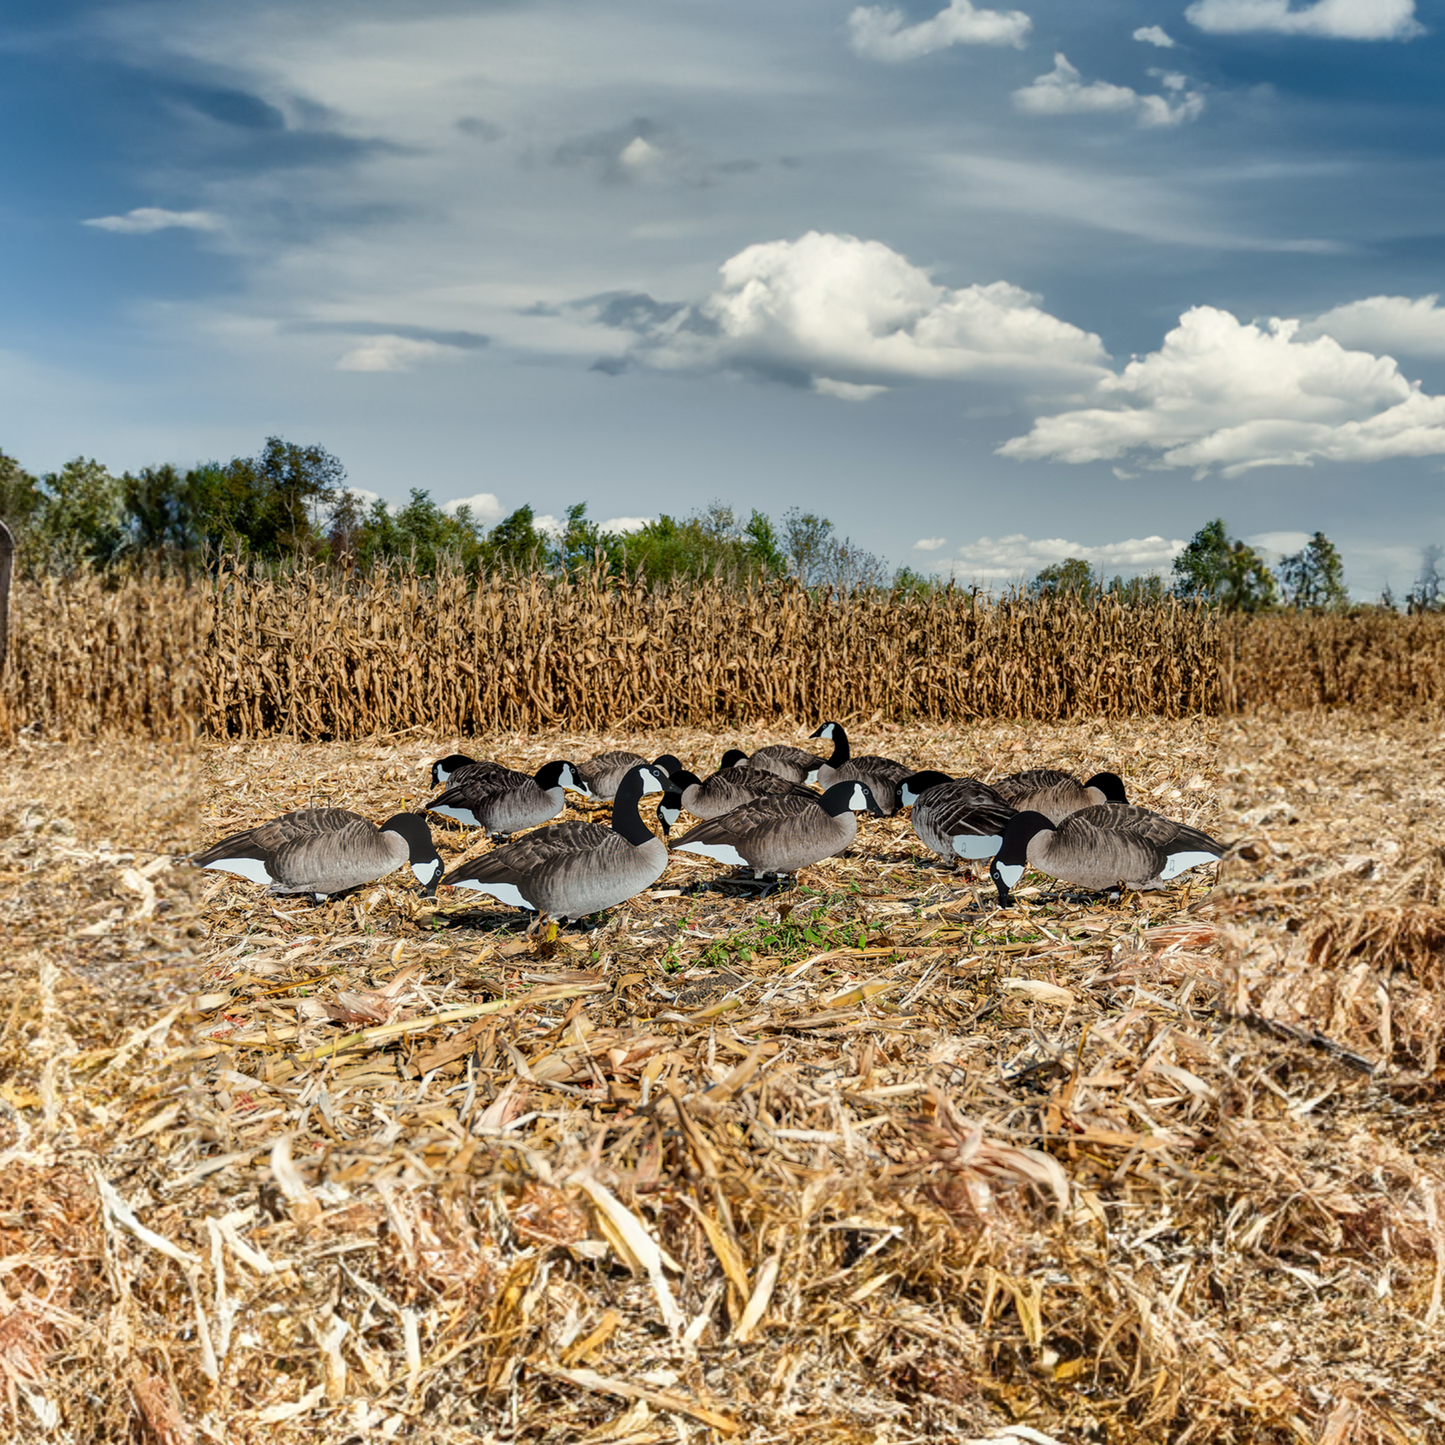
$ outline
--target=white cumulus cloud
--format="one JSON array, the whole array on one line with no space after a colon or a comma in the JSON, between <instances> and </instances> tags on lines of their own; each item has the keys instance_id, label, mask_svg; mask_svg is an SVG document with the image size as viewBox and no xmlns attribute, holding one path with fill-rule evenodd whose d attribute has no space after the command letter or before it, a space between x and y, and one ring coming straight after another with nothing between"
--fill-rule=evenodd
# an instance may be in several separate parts
<instances>
[{"instance_id":1,"label":"white cumulus cloud","mask_svg":"<svg viewBox=\"0 0 1445 1445\"><path fill-rule=\"evenodd\" d=\"M1040 418L1028 435L1008 440L998 451L1008 456L1080 463L1142 453L1154 468L1194 467L1199 475L1218 468L1227 476L1264 466L1310 465L1319 460L1362 462L1445 454L1445 397L1430 396L1405 378L1392 358L1345 348L1331 336L1302 337L1298 321L1273 319L1264 325L1242 322L1227 311L1201 305L1186 312L1160 348L1099 384L1099 405Z\"/></svg>"},{"instance_id":2,"label":"white cumulus cloud","mask_svg":"<svg viewBox=\"0 0 1445 1445\"><path fill-rule=\"evenodd\" d=\"M1418 298L1395 296L1374 296L1340 306L1322 314L1301 330L1307 335L1329 335L1344 345L1377 351L1435 358L1445 357L1445 308L1440 307L1438 293Z\"/></svg>"},{"instance_id":3,"label":"white cumulus cloud","mask_svg":"<svg viewBox=\"0 0 1445 1445\"><path fill-rule=\"evenodd\" d=\"M1197 0L1186 9L1185 16L1194 26L1209 33L1226 34L1260 32L1370 41L1408 39L1423 33L1424 28L1415 18L1415 0L1319 0L1294 9L1289 0Z\"/></svg>"},{"instance_id":4,"label":"white cumulus cloud","mask_svg":"<svg viewBox=\"0 0 1445 1445\"><path fill-rule=\"evenodd\" d=\"M438 342L388 334L367 337L357 346L343 354L337 363L337 369L345 371L372 372L392 372L409 370L418 363L460 355L459 349Z\"/></svg>"},{"instance_id":5,"label":"white cumulus cloud","mask_svg":"<svg viewBox=\"0 0 1445 1445\"><path fill-rule=\"evenodd\" d=\"M863 58L881 61L910 60L957 44L1023 46L1033 24L1029 16L1019 11L1004 12L976 8L967 0L952 0L948 6L929 19L908 26L903 10L885 6L859 6L849 15L848 26L852 49Z\"/></svg>"},{"instance_id":6,"label":"white cumulus cloud","mask_svg":"<svg viewBox=\"0 0 1445 1445\"><path fill-rule=\"evenodd\" d=\"M890 388L883 385L850 383L826 377L817 377L813 380L812 388L815 393L843 400L857 402L869 400L878 395L887 392Z\"/></svg>"},{"instance_id":7,"label":"white cumulus cloud","mask_svg":"<svg viewBox=\"0 0 1445 1445\"><path fill-rule=\"evenodd\" d=\"M946 544L947 538L943 537L921 538L913 544L913 550L923 552L930 552L938 550Z\"/></svg>"},{"instance_id":8,"label":"white cumulus cloud","mask_svg":"<svg viewBox=\"0 0 1445 1445\"><path fill-rule=\"evenodd\" d=\"M145 207L134 209L123 215L105 216L83 220L84 225L112 232L126 234L148 234L167 229L186 229L200 231L218 231L222 225L221 219L212 213L203 211L174 211L161 208Z\"/></svg>"},{"instance_id":9,"label":"white cumulus cloud","mask_svg":"<svg viewBox=\"0 0 1445 1445\"><path fill-rule=\"evenodd\" d=\"M1040 309L1037 297L1004 281L949 288L881 242L813 231L796 240L753 244L723 264L720 287L697 306L665 307L651 301L621 309L613 304L604 318L640 333L631 358L662 369L729 369L810 386L828 395L860 399L895 380L967 377L1081 384L1106 376L1107 357L1099 338Z\"/></svg>"},{"instance_id":10,"label":"white cumulus cloud","mask_svg":"<svg viewBox=\"0 0 1445 1445\"><path fill-rule=\"evenodd\" d=\"M1132 38L1136 41L1149 44L1161 48L1176 48L1177 42L1171 37L1157 24L1138 28L1133 33Z\"/></svg>"},{"instance_id":11,"label":"white cumulus cloud","mask_svg":"<svg viewBox=\"0 0 1445 1445\"><path fill-rule=\"evenodd\" d=\"M1044 567L1075 558L1086 561L1107 575L1133 575L1166 569L1186 544L1181 540L1153 536L1091 546L1062 538L1033 538L1021 533L994 539L984 537L960 547L956 559L946 565L960 579L984 583L1003 583L1029 579Z\"/></svg>"},{"instance_id":12,"label":"white cumulus cloud","mask_svg":"<svg viewBox=\"0 0 1445 1445\"><path fill-rule=\"evenodd\" d=\"M1053 70L1038 77L1028 85L1012 92L1015 107L1027 115L1056 116L1075 114L1133 114L1140 126L1151 127L1178 125L1197 118L1204 110L1204 97L1201 93L1185 91L1186 78L1172 74L1161 77L1166 89L1177 94L1177 104L1162 95L1142 95L1129 87L1098 80L1085 84L1080 73L1062 53L1055 53Z\"/></svg>"},{"instance_id":13,"label":"white cumulus cloud","mask_svg":"<svg viewBox=\"0 0 1445 1445\"><path fill-rule=\"evenodd\" d=\"M654 517L615 517L599 523L599 531L605 534L621 535L636 532L655 521Z\"/></svg>"},{"instance_id":14,"label":"white cumulus cloud","mask_svg":"<svg viewBox=\"0 0 1445 1445\"><path fill-rule=\"evenodd\" d=\"M454 516L463 507L469 508L473 520L485 526L489 526L500 520L503 510L498 498L492 493L483 492L466 497L451 499L441 504L440 509L443 513Z\"/></svg>"}]
</instances>

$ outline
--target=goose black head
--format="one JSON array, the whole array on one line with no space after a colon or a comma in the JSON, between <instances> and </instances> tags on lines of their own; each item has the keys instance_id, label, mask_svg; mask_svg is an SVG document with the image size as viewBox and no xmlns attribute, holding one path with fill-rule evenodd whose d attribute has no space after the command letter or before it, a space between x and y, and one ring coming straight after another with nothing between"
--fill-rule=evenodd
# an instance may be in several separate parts
<instances>
[{"instance_id":1,"label":"goose black head","mask_svg":"<svg viewBox=\"0 0 1445 1445\"><path fill-rule=\"evenodd\" d=\"M546 764L534 774L534 779L544 791L559 787L585 793L588 791L574 764L566 760L555 760Z\"/></svg>"},{"instance_id":2,"label":"goose black head","mask_svg":"<svg viewBox=\"0 0 1445 1445\"><path fill-rule=\"evenodd\" d=\"M747 763L748 755L740 749L733 748L726 751L723 755L719 765L719 769L741 766Z\"/></svg>"},{"instance_id":3,"label":"goose black head","mask_svg":"<svg viewBox=\"0 0 1445 1445\"><path fill-rule=\"evenodd\" d=\"M665 781L667 793L680 795L687 787L700 785L701 781L695 774L688 770L680 768L666 777Z\"/></svg>"},{"instance_id":4,"label":"goose black head","mask_svg":"<svg viewBox=\"0 0 1445 1445\"><path fill-rule=\"evenodd\" d=\"M913 805L924 792L934 787L953 780L948 775L936 770L922 770L900 780L898 794L900 807Z\"/></svg>"},{"instance_id":5,"label":"goose black head","mask_svg":"<svg viewBox=\"0 0 1445 1445\"><path fill-rule=\"evenodd\" d=\"M437 787L444 785L455 771L464 766L472 764L475 760L465 755L452 754L433 763L431 773L432 786Z\"/></svg>"},{"instance_id":6,"label":"goose black head","mask_svg":"<svg viewBox=\"0 0 1445 1445\"><path fill-rule=\"evenodd\" d=\"M877 816L886 816L886 810L879 805L870 788L864 783L854 780L846 780L834 784L824 792L820 801L825 811L836 817L847 811L868 811Z\"/></svg>"},{"instance_id":7,"label":"goose black head","mask_svg":"<svg viewBox=\"0 0 1445 1445\"><path fill-rule=\"evenodd\" d=\"M653 765L666 776L670 777L682 770L682 762L673 754L663 754L654 760Z\"/></svg>"},{"instance_id":8,"label":"goose black head","mask_svg":"<svg viewBox=\"0 0 1445 1445\"><path fill-rule=\"evenodd\" d=\"M423 884L424 896L433 897L444 870L444 866L434 844L428 823L415 813L399 813L388 819L381 827L381 831L396 833L408 843L410 866L419 883Z\"/></svg>"},{"instance_id":9,"label":"goose black head","mask_svg":"<svg viewBox=\"0 0 1445 1445\"><path fill-rule=\"evenodd\" d=\"M1096 774L1085 783L1086 789L1097 789L1103 796L1106 802L1124 804L1128 801L1123 781L1116 773L1105 771Z\"/></svg>"},{"instance_id":10,"label":"goose black head","mask_svg":"<svg viewBox=\"0 0 1445 1445\"><path fill-rule=\"evenodd\" d=\"M1053 830L1054 825L1046 815L1031 811L1014 814L1003 831L1001 844L990 868L990 875L996 886L1000 908L1012 906L1011 889L1016 886L1027 867L1027 851L1029 842L1041 832Z\"/></svg>"}]
</instances>

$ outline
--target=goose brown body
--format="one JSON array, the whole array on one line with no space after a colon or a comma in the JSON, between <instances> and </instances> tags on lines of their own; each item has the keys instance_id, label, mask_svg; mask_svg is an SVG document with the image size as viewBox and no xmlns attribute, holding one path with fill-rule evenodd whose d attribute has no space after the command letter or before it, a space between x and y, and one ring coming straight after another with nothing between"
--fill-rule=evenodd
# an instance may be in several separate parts
<instances>
[{"instance_id":1,"label":"goose brown body","mask_svg":"<svg viewBox=\"0 0 1445 1445\"><path fill-rule=\"evenodd\" d=\"M1108 803L1127 803L1123 782L1114 773L1097 773L1086 782L1081 782L1065 771L1054 769L1034 769L1003 777L990 786L1010 806L1019 812L1031 811L1041 813L1057 825L1074 812Z\"/></svg>"}]
</instances>

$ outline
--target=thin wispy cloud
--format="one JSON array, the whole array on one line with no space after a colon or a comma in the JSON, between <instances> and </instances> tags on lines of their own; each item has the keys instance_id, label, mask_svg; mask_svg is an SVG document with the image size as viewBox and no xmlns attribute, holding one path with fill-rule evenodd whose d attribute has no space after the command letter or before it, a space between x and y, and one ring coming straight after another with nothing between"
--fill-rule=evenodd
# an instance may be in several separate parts
<instances>
[{"instance_id":1,"label":"thin wispy cloud","mask_svg":"<svg viewBox=\"0 0 1445 1445\"><path fill-rule=\"evenodd\" d=\"M955 45L1008 45L1022 48L1033 26L1029 15L1019 11L1004 12L973 6L969 0L952 0L949 5L929 19L909 25L903 10L885 6L861 6L853 10L848 19L849 41L855 53L866 59L889 62L907 61Z\"/></svg>"},{"instance_id":2,"label":"thin wispy cloud","mask_svg":"<svg viewBox=\"0 0 1445 1445\"><path fill-rule=\"evenodd\" d=\"M86 219L82 224L90 227L121 234L148 234L169 229L181 229L206 232L222 230L223 223L220 217L208 211L177 211L153 207L135 208L123 215L112 215Z\"/></svg>"},{"instance_id":3,"label":"thin wispy cloud","mask_svg":"<svg viewBox=\"0 0 1445 1445\"><path fill-rule=\"evenodd\" d=\"M1296 8L1287 0L1197 0L1184 11L1187 20L1202 31L1219 34L1268 33L1366 41L1408 40L1424 33L1424 28L1415 17L1415 0L1319 0Z\"/></svg>"},{"instance_id":4,"label":"thin wispy cloud","mask_svg":"<svg viewBox=\"0 0 1445 1445\"><path fill-rule=\"evenodd\" d=\"M1058 116L1084 114L1131 114L1144 127L1172 126L1196 119L1203 111L1205 102L1202 94L1187 91L1186 77L1172 73L1160 77L1166 91L1177 97L1173 102L1165 95L1143 95L1129 87L1098 80L1084 84L1080 73L1062 53L1055 53L1053 70L1036 78L1031 84L1013 92L1014 105L1023 113L1038 116Z\"/></svg>"},{"instance_id":5,"label":"thin wispy cloud","mask_svg":"<svg viewBox=\"0 0 1445 1445\"><path fill-rule=\"evenodd\" d=\"M921 552L930 552L937 551L947 543L947 537L932 537L930 538L922 538L913 543L913 550Z\"/></svg>"},{"instance_id":6,"label":"thin wispy cloud","mask_svg":"<svg viewBox=\"0 0 1445 1445\"><path fill-rule=\"evenodd\" d=\"M1445 397L1429 395L1405 378L1392 358L1343 348L1332 336L1301 339L1299 322L1274 319L1263 325L1242 322L1225 310L1201 306L1187 312L1159 349L1099 385L1100 404L1040 418L1026 436L1013 438L998 449L1006 457L1080 463L1140 455L1155 469L1191 467L1200 475L1216 470L1229 477L1261 467L1309 466L1322 461L1365 463L1397 458L1445 455Z\"/></svg>"},{"instance_id":7,"label":"thin wispy cloud","mask_svg":"<svg viewBox=\"0 0 1445 1445\"><path fill-rule=\"evenodd\" d=\"M1186 546L1184 541L1155 535L1102 544L1085 544L1059 537L1036 538L1020 533L997 538L983 537L959 547L956 557L933 564L936 571L950 572L961 580L983 583L1007 583L1027 580L1046 567L1072 559L1084 560L1106 574L1131 576L1167 570L1175 556Z\"/></svg>"},{"instance_id":8,"label":"thin wispy cloud","mask_svg":"<svg viewBox=\"0 0 1445 1445\"><path fill-rule=\"evenodd\" d=\"M376 335L368 338L342 355L336 363L338 370L358 372L405 372L424 362L461 357L463 349L428 340L398 335Z\"/></svg>"}]
</instances>

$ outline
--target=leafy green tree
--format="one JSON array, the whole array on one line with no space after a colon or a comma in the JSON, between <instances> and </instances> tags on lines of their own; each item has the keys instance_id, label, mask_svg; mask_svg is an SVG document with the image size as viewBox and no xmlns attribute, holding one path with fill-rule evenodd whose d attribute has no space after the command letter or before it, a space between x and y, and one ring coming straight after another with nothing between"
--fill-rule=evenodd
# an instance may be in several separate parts
<instances>
[{"instance_id":1,"label":"leafy green tree","mask_svg":"<svg viewBox=\"0 0 1445 1445\"><path fill-rule=\"evenodd\" d=\"M1303 549L1282 558L1277 574L1287 603L1297 610L1340 612L1349 608L1349 596L1344 581L1343 563L1336 548L1322 532L1317 531Z\"/></svg>"},{"instance_id":2,"label":"leafy green tree","mask_svg":"<svg viewBox=\"0 0 1445 1445\"><path fill-rule=\"evenodd\" d=\"M1174 560L1172 570L1176 595L1212 601L1219 597L1227 569L1230 544L1223 518L1216 518L1197 532L1183 550Z\"/></svg>"},{"instance_id":3,"label":"leafy green tree","mask_svg":"<svg viewBox=\"0 0 1445 1445\"><path fill-rule=\"evenodd\" d=\"M45 499L35 478L23 469L15 459L0 451L0 520L6 522L18 544L29 529L33 518L43 505Z\"/></svg>"},{"instance_id":4,"label":"leafy green tree","mask_svg":"<svg viewBox=\"0 0 1445 1445\"><path fill-rule=\"evenodd\" d=\"M1117 598L1127 605L1144 605L1162 602L1169 594L1164 579L1156 573L1147 573L1127 579L1117 574L1108 585L1106 590L1109 595Z\"/></svg>"},{"instance_id":5,"label":"leafy green tree","mask_svg":"<svg viewBox=\"0 0 1445 1445\"><path fill-rule=\"evenodd\" d=\"M587 507L585 503L578 503L568 507L564 525L551 550L553 564L564 573L584 570L594 564L600 555L613 571L620 565L622 554L618 538L612 534L603 534L597 524L586 517Z\"/></svg>"},{"instance_id":6,"label":"leafy green tree","mask_svg":"<svg viewBox=\"0 0 1445 1445\"><path fill-rule=\"evenodd\" d=\"M1037 595L1056 595L1073 594L1081 598L1087 598L1101 589L1101 580L1087 561L1079 558L1069 558L1060 563L1049 564L1038 573L1030 586L1030 590Z\"/></svg>"},{"instance_id":7,"label":"leafy green tree","mask_svg":"<svg viewBox=\"0 0 1445 1445\"><path fill-rule=\"evenodd\" d=\"M86 563L103 566L113 562L125 551L127 540L123 483L96 460L78 457L58 471L42 477L43 501L35 516L31 534L34 549L52 565L67 568Z\"/></svg>"},{"instance_id":8,"label":"leafy green tree","mask_svg":"<svg viewBox=\"0 0 1445 1445\"><path fill-rule=\"evenodd\" d=\"M542 566L547 558L547 538L536 528L533 507L524 505L499 522L487 535L482 555L484 565L493 571L502 569L528 571Z\"/></svg>"},{"instance_id":9,"label":"leafy green tree","mask_svg":"<svg viewBox=\"0 0 1445 1445\"><path fill-rule=\"evenodd\" d=\"M319 445L305 446L269 436L260 454L253 458L238 457L225 464L210 463L189 474L195 530L200 540L215 547L242 550L266 560L321 550L322 516L335 514L346 472L341 462Z\"/></svg>"},{"instance_id":10,"label":"leafy green tree","mask_svg":"<svg viewBox=\"0 0 1445 1445\"><path fill-rule=\"evenodd\" d=\"M1266 611L1278 604L1278 587L1274 574L1262 555L1242 541L1233 540L1224 558L1224 570L1217 594L1218 598L1228 610L1252 613Z\"/></svg>"},{"instance_id":11,"label":"leafy green tree","mask_svg":"<svg viewBox=\"0 0 1445 1445\"><path fill-rule=\"evenodd\" d=\"M767 515L753 508L749 520L742 529L741 541L742 549L750 569L763 576L781 576L787 571L787 565L776 529Z\"/></svg>"},{"instance_id":12,"label":"leafy green tree","mask_svg":"<svg viewBox=\"0 0 1445 1445\"><path fill-rule=\"evenodd\" d=\"M826 579L833 528L831 520L812 512L802 512L796 506L783 515L781 548L792 573L804 587L822 585Z\"/></svg>"}]
</instances>

